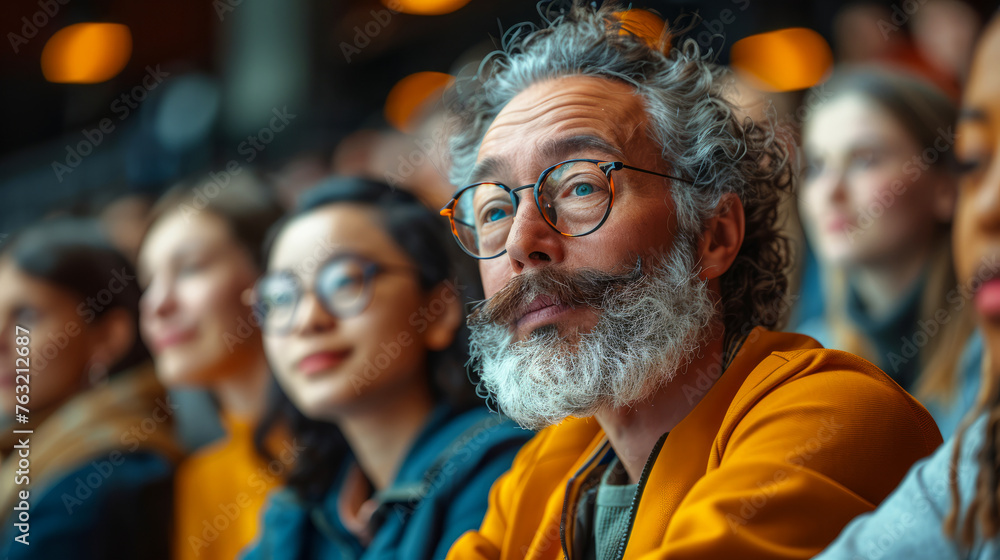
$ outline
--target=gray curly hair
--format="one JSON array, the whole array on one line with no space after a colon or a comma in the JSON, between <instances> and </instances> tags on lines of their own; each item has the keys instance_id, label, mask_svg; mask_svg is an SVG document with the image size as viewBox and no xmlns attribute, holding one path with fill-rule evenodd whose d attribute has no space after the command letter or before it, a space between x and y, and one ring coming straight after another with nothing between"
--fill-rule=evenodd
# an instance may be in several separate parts
<instances>
[{"instance_id":1,"label":"gray curly hair","mask_svg":"<svg viewBox=\"0 0 1000 560\"><path fill-rule=\"evenodd\" d=\"M446 106L450 121L451 181L457 185L466 184L478 156L479 146L489 126L507 102L533 84L554 78L583 75L620 81L632 86L643 102L648 115L650 139L662 147L662 158L671 164L674 174L692 180L693 185L672 180L671 194L677 210L679 239L692 242L701 236L706 221L718 212L723 195L736 193L745 210L745 240L733 264L720 279L726 354L753 326L780 327L787 288L788 241L779 231L777 220L781 191L791 191L795 181L786 147L776 139L770 115L762 127L747 117L741 121L733 104L726 97L729 72L700 53L697 43L690 39L671 49L669 32L665 29L657 49L635 33L617 15L622 8L611 2L595 8L575 2L554 12L551 6L543 14L544 26L524 23L511 28L503 37L501 49L488 55L474 78L457 83Z\"/></svg>"}]
</instances>

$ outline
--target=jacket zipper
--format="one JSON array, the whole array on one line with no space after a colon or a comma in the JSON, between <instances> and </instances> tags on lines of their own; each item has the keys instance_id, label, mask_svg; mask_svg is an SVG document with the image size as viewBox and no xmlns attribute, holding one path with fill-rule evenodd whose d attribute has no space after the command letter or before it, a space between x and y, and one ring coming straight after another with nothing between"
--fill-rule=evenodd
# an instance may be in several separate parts
<instances>
[{"instance_id":1,"label":"jacket zipper","mask_svg":"<svg viewBox=\"0 0 1000 560\"><path fill-rule=\"evenodd\" d=\"M669 433L667 432L662 435L656 443L644 466L638 482L637 487L630 506L627 530L619 542L615 558L618 560L623 560L629 537L633 528L639 502L653 465Z\"/></svg>"},{"instance_id":2,"label":"jacket zipper","mask_svg":"<svg viewBox=\"0 0 1000 560\"><path fill-rule=\"evenodd\" d=\"M562 509L560 528L560 537L564 558L568 560L570 558L568 550L566 535L569 505L570 501L568 498L572 487L577 478L583 473L588 471L594 461L605 454L610 443L605 439L602 443L592 454L584 464L568 481L566 487L566 494Z\"/></svg>"}]
</instances>

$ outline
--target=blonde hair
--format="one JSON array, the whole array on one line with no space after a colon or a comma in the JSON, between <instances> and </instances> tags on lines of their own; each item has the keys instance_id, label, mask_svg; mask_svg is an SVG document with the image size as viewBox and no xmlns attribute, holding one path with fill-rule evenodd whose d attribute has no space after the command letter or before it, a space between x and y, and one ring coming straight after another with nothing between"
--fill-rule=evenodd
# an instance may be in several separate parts
<instances>
[{"instance_id":1,"label":"blonde hair","mask_svg":"<svg viewBox=\"0 0 1000 560\"><path fill-rule=\"evenodd\" d=\"M950 150L940 150L935 144L943 130L954 124L957 114L957 107L944 93L922 79L885 68L858 67L839 72L827 82L811 91L807 105L818 108L842 96L857 95L878 106L903 127L921 150L934 149L937 156L930 166L946 176L953 177L952 165L953 155ZM970 304L953 311L949 297L957 293L957 278L954 270L951 246L950 224L939 224L927 262L924 287L920 296L918 319L921 323L932 322L941 330L927 337L927 343L920 348L917 365L918 377L911 391L922 402L949 403L955 396L960 378L957 366L966 342L975 328ZM843 270L831 271L827 310L827 320L836 347L863 356L874 356L876 351L846 316L847 273ZM941 311L948 313L947 320L936 319Z\"/></svg>"}]
</instances>

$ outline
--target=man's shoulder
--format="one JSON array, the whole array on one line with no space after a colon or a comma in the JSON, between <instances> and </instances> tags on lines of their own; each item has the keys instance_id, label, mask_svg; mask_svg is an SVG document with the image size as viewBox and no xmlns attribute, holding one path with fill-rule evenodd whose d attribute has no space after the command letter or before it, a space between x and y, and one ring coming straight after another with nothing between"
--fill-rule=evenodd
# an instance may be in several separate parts
<instances>
[{"instance_id":1,"label":"man's shoulder","mask_svg":"<svg viewBox=\"0 0 1000 560\"><path fill-rule=\"evenodd\" d=\"M942 442L938 431L928 411L877 366L859 356L843 351L823 348L811 338L793 333L773 332L759 329L758 336L749 350L753 359L744 359L738 373L746 376L731 402L727 415L732 422L748 416L770 416L776 409L802 420L818 414L826 417L843 418L863 432L875 436L879 429L909 431L932 449Z\"/></svg>"},{"instance_id":2,"label":"man's shoulder","mask_svg":"<svg viewBox=\"0 0 1000 560\"><path fill-rule=\"evenodd\" d=\"M828 395L843 393L852 394L858 391L865 391L865 395L917 402L885 373L875 365L862 357L844 351L824 348L813 339L802 334L761 330L764 352L759 353L759 359L744 366L751 369L741 390L740 394L768 392L781 386L792 384L803 389L821 384Z\"/></svg>"},{"instance_id":3,"label":"man's shoulder","mask_svg":"<svg viewBox=\"0 0 1000 560\"><path fill-rule=\"evenodd\" d=\"M922 457L941 444L940 435L928 411L877 366L858 356L847 352L823 348L807 337L790 333L765 333L771 345L754 364L747 364L750 370L730 405L727 415L730 429L738 431L737 424L789 419L806 428L819 421L843 423L846 427L841 433L846 440L848 431L861 439L880 441L887 439L906 439Z\"/></svg>"}]
</instances>

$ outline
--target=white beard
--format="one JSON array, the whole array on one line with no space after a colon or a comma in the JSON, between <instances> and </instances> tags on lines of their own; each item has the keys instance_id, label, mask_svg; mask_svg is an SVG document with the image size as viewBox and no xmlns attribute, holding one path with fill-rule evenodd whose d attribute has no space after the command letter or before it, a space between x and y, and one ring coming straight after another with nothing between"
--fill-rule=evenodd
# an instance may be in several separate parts
<instances>
[{"instance_id":1,"label":"white beard","mask_svg":"<svg viewBox=\"0 0 1000 560\"><path fill-rule=\"evenodd\" d=\"M679 242L671 252L653 263L653 270L621 289L609 291L604 298L597 324L590 332L577 334L574 342L559 334L555 326L546 326L532 332L524 341L514 342L507 326L491 322L471 327L470 356L479 361L482 384L495 399L501 411L525 428L536 430L558 423L570 416L580 417L646 400L665 385L694 358L700 346L721 324L706 282L697 278L692 247Z\"/></svg>"}]
</instances>

